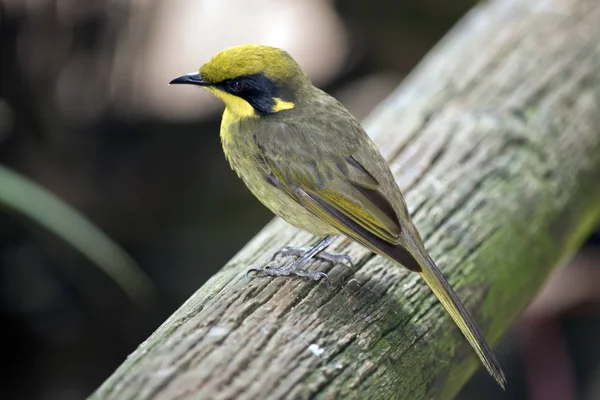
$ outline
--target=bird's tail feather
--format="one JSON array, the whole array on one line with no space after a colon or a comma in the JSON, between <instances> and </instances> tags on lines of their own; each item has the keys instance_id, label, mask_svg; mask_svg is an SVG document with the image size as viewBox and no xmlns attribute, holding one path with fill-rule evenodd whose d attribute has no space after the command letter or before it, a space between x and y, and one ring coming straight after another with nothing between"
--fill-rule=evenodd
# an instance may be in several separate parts
<instances>
[{"instance_id":1,"label":"bird's tail feather","mask_svg":"<svg viewBox=\"0 0 600 400\"><path fill-rule=\"evenodd\" d=\"M428 285L462 332L473 348L487 370L503 389L506 384L506 379L501 367L494 354L482 334L458 297L444 277L440 270L429 256L425 255L426 260L425 264L419 274Z\"/></svg>"}]
</instances>

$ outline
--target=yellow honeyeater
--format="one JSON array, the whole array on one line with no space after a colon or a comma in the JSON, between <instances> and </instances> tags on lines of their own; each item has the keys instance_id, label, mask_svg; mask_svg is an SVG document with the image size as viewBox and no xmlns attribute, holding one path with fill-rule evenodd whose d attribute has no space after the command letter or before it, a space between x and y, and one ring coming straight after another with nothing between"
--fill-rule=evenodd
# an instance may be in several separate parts
<instances>
[{"instance_id":1,"label":"yellow honeyeater","mask_svg":"<svg viewBox=\"0 0 600 400\"><path fill-rule=\"evenodd\" d=\"M345 257L323 252L337 234L343 234L381 255L420 275L429 286L468 340L486 368L503 388L506 382L502 369L481 332L426 250L419 234L409 215L406 204L387 163L362 127L339 101L314 86L294 59L284 50L260 45L241 45L221 51L200 68L199 72L180 76L170 83L200 85L225 102L220 133L224 152L231 166L251 191L266 207L289 223L322 238L315 246L302 252L283 250L299 257L289 266L260 268L253 271L272 276L295 275L329 280L325 274L298 268L314 256L339 261Z\"/></svg>"}]
</instances>

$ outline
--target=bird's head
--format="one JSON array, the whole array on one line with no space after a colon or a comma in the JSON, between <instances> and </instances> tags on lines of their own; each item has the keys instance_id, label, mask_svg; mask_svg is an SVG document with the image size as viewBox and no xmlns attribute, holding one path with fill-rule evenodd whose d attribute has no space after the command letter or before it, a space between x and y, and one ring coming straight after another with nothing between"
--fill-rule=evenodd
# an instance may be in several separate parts
<instances>
[{"instance_id":1,"label":"bird's head","mask_svg":"<svg viewBox=\"0 0 600 400\"><path fill-rule=\"evenodd\" d=\"M296 61L286 52L277 48L260 45L247 44L228 48L218 53L200 68L199 72L183 75L171 81L170 84L192 84L202 86L224 101L228 111L241 118L258 116L275 113L294 108L296 99L302 88L308 86L310 82Z\"/></svg>"}]
</instances>

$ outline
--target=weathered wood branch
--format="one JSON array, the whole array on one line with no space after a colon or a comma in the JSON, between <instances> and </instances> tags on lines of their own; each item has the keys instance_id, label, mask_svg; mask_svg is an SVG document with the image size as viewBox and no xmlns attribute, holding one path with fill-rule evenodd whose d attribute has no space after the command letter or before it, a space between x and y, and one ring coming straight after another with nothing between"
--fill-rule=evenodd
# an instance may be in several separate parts
<instances>
[{"instance_id":1,"label":"weathered wood branch","mask_svg":"<svg viewBox=\"0 0 600 400\"><path fill-rule=\"evenodd\" d=\"M491 0L475 8L437 47L374 114L365 125L390 162L431 253L492 343L498 342L555 267L572 255L600 218L600 3L596 0ZM444 399L453 397L479 365L473 352L426 286L413 275L341 238L331 250L346 252L359 261L355 269L316 262L312 267L328 271L334 282L331 289L308 280L248 279L244 276L249 267L265 264L281 246L307 244L315 239L275 219L140 346L94 394L93 399L298 399L311 398Z\"/></svg>"}]
</instances>

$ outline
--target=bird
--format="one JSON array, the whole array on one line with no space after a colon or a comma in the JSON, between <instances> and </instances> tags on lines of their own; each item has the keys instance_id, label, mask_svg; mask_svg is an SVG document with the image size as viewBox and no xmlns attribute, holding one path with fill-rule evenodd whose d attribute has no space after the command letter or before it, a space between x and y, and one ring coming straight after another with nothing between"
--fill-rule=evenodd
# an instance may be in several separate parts
<instances>
[{"instance_id":1,"label":"bird","mask_svg":"<svg viewBox=\"0 0 600 400\"><path fill-rule=\"evenodd\" d=\"M404 198L387 163L377 147L354 116L336 99L314 85L296 60L286 50L260 44L243 44L221 50L194 72L174 78L169 84L187 84L201 86L223 101L225 107L222 117L220 135L223 151L232 169L261 203L288 223L319 238L318 242L310 248L287 248L280 252L298 257L287 266L270 266L249 270L254 273L269 276L299 276L317 280L324 279L329 286L329 278L325 273L301 268L314 256L340 262L350 257L326 252L327 247L340 235L346 236L370 250L419 275L431 289L468 341L486 369L503 389L506 384L506 378L499 363L481 331L426 250L421 237L411 218Z\"/></svg>"}]
</instances>

